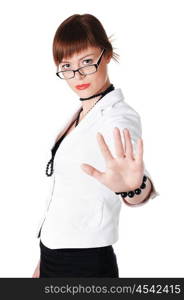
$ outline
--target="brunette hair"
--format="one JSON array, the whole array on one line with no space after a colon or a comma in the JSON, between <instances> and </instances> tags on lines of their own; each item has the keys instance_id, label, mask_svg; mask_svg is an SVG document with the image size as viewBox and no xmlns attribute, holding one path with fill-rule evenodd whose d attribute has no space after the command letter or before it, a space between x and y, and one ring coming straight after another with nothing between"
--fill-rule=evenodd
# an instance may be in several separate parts
<instances>
[{"instance_id":1,"label":"brunette hair","mask_svg":"<svg viewBox=\"0 0 184 300\"><path fill-rule=\"evenodd\" d=\"M90 14L84 14L82 15L78 14L74 14L63 21L60 25L56 31L53 42L53 56L56 67L60 64L63 58L67 58L71 57L74 53L78 53L82 50L84 50L89 46L96 47L100 47L101 50L106 49L105 56L110 54L113 59L118 62L119 55L113 51L113 47L111 43L110 38L108 38L106 33L100 21L94 16Z\"/></svg>"}]
</instances>

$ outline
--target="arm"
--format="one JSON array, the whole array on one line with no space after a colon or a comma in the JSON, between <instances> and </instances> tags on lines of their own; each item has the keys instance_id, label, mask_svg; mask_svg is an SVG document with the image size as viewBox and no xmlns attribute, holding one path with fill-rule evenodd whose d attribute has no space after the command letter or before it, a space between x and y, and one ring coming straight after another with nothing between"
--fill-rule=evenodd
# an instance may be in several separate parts
<instances>
[{"instance_id":1,"label":"arm","mask_svg":"<svg viewBox=\"0 0 184 300\"><path fill-rule=\"evenodd\" d=\"M101 172L101 171L88 164L82 164L82 168L85 172L101 182L114 192L119 193L124 191L128 191L136 189L138 185L142 183L143 174L147 175L148 180L145 189L142 189L142 193L133 197L126 197L124 200L120 194L119 196L124 202L130 205L136 205L145 202L150 198L153 198L160 194L155 189L154 185L143 161L143 140L141 137L142 130L141 129L141 121L139 116L135 111L131 110L125 115L120 116L116 115L112 119L108 118L104 121L103 126L97 134L97 139L99 143L100 149L106 164L106 168L105 172Z\"/></svg>"},{"instance_id":2,"label":"arm","mask_svg":"<svg viewBox=\"0 0 184 300\"><path fill-rule=\"evenodd\" d=\"M32 276L32 278L40 278L40 258L36 267Z\"/></svg>"}]
</instances>

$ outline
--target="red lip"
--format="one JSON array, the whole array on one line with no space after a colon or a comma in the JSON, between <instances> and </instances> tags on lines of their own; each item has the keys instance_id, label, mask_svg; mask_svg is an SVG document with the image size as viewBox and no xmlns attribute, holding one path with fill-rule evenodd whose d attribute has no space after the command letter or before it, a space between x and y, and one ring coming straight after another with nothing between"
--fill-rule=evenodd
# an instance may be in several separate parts
<instances>
[{"instance_id":1,"label":"red lip","mask_svg":"<svg viewBox=\"0 0 184 300\"><path fill-rule=\"evenodd\" d=\"M90 83L86 84L78 85L75 87L80 90L82 90L88 88L90 85Z\"/></svg>"}]
</instances>

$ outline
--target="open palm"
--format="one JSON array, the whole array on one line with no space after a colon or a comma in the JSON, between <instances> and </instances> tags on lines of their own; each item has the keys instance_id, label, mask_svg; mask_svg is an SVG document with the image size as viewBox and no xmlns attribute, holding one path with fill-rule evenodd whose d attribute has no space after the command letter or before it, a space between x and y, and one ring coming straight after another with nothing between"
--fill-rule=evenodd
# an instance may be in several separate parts
<instances>
[{"instance_id":1,"label":"open palm","mask_svg":"<svg viewBox=\"0 0 184 300\"><path fill-rule=\"evenodd\" d=\"M143 142L142 138L138 138L137 143L137 152L138 153L134 154L133 147L129 130L126 127L123 131L125 144L125 150L122 142L121 137L120 128L115 127L113 132L114 138L116 157L113 157L104 139L103 135L98 132L97 134L97 138L101 152L105 160L106 166L106 171L102 172L98 170L92 166L88 164L83 163L81 166L82 168L87 174L92 176L100 182L105 185L110 189L115 192L126 192L140 187L144 173L143 150Z\"/></svg>"}]
</instances>

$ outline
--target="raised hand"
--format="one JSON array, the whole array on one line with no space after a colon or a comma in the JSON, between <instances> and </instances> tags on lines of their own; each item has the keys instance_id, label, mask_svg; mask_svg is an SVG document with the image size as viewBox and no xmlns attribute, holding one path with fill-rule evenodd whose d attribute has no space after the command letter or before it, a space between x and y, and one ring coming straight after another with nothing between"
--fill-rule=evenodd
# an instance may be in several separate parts
<instances>
[{"instance_id":1,"label":"raised hand","mask_svg":"<svg viewBox=\"0 0 184 300\"><path fill-rule=\"evenodd\" d=\"M105 160L106 164L106 171L102 172L98 170L92 166L88 164L82 163L81 167L87 174L92 176L100 182L105 185L110 189L115 192L125 192L136 189L141 185L144 173L143 150L143 141L141 137L137 139L137 152L135 155L133 152L133 147L129 130L126 128L122 130L124 135L125 147L123 145L121 138L121 134L119 128L115 127L113 132L115 147L116 157L113 157L104 139L103 135L98 132L97 134L97 138L101 152Z\"/></svg>"}]
</instances>

